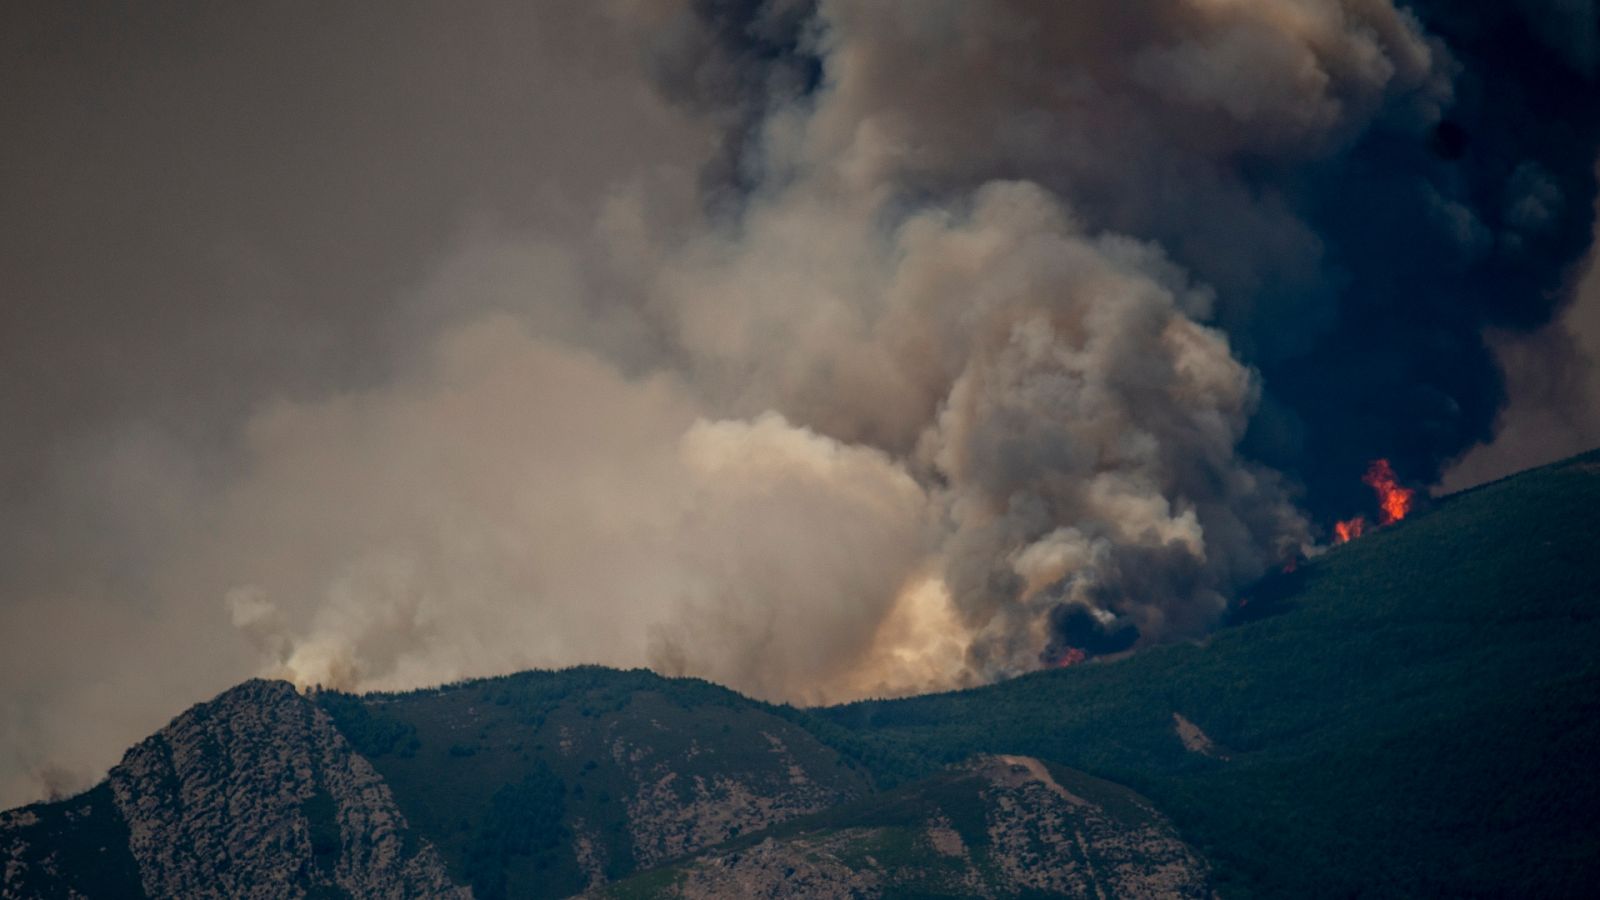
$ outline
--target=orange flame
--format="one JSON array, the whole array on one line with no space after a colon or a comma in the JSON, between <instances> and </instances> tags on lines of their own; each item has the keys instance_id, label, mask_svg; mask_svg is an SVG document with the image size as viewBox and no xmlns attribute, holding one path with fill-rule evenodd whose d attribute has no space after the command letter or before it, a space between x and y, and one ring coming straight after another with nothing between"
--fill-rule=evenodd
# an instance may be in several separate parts
<instances>
[{"instance_id":1,"label":"orange flame","mask_svg":"<svg viewBox=\"0 0 1600 900\"><path fill-rule=\"evenodd\" d=\"M1403 520L1412 509L1415 491L1401 485L1387 459L1377 459L1372 462L1362 480L1376 492L1379 507L1381 512L1379 525L1387 525ZM1334 544L1339 545L1362 536L1366 530L1368 523L1363 515L1336 523L1334 527Z\"/></svg>"},{"instance_id":2,"label":"orange flame","mask_svg":"<svg viewBox=\"0 0 1600 900\"><path fill-rule=\"evenodd\" d=\"M1385 459L1378 459L1372 463L1363 479L1364 483L1371 487L1377 493L1380 508L1382 512L1381 523L1385 525L1403 520L1409 512L1413 502L1414 490L1401 486L1389 462Z\"/></svg>"},{"instance_id":3,"label":"orange flame","mask_svg":"<svg viewBox=\"0 0 1600 900\"><path fill-rule=\"evenodd\" d=\"M1359 537L1364 533L1366 526L1366 520L1362 515L1351 519L1337 522L1334 527L1335 536L1334 545L1342 544Z\"/></svg>"},{"instance_id":4,"label":"orange flame","mask_svg":"<svg viewBox=\"0 0 1600 900\"><path fill-rule=\"evenodd\" d=\"M1051 663L1051 667L1060 668L1069 667L1082 662L1087 658L1087 654L1083 649L1075 647L1068 647Z\"/></svg>"}]
</instances>

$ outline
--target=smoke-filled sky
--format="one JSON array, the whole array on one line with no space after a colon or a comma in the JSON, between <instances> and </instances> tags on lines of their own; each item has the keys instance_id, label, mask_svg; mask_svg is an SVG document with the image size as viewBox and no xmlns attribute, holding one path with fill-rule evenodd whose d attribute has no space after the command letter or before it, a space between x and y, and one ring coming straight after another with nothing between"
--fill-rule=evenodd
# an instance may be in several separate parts
<instances>
[{"instance_id":1,"label":"smoke-filled sky","mask_svg":"<svg viewBox=\"0 0 1600 900\"><path fill-rule=\"evenodd\" d=\"M130 744L191 703L257 673L349 689L400 689L525 668L593 662L708 677L761 697L811 703L975 684L1039 667L1075 648L1091 655L1204 633L1242 586L1323 542L1333 519L1372 510L1360 473L1379 456L1415 487L1453 490L1600 443L1600 277L1591 269L1600 119L1600 12L1593 0L1162 0L903 0L609 0L591 3L6 4L0 14L0 286L0 807L88 785Z\"/></svg>"}]
</instances>

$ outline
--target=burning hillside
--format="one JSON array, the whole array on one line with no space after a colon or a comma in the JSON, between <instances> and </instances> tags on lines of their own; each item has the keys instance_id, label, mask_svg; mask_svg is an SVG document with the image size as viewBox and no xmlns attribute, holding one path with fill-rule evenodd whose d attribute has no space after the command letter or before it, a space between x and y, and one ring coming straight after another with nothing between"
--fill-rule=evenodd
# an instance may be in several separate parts
<instances>
[{"instance_id":1,"label":"burning hillside","mask_svg":"<svg viewBox=\"0 0 1600 900\"><path fill-rule=\"evenodd\" d=\"M335 4L316 18L264 3L239 20L195 1L93 8L19 0L0 5L1 60L22 112L6 133L7 303L0 335L0 489L12 533L0 541L1 793L38 793L58 765L89 778L172 701L255 673L349 690L402 689L537 666L596 663L708 678L767 699L809 703L960 687L1209 633L1242 590L1318 544L1319 526L1362 507L1362 467L1379 505L1333 529L1337 542L1400 520L1453 459L1491 437L1507 392L1487 335L1548 324L1592 235L1600 120L1593 4L1548 0L967 0L621 0L595 3Z\"/></svg>"}]
</instances>

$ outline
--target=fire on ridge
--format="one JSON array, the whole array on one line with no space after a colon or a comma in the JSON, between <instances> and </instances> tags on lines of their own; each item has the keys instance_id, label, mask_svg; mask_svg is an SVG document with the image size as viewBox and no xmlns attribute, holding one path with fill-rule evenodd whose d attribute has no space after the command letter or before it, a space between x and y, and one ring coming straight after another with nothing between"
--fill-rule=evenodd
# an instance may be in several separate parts
<instances>
[{"instance_id":1,"label":"fire on ridge","mask_svg":"<svg viewBox=\"0 0 1600 900\"><path fill-rule=\"evenodd\" d=\"M1413 507L1415 491L1401 485L1392 467L1387 459L1380 458L1372 462L1362 479L1365 484L1372 488L1377 496L1379 511L1379 526L1387 525L1404 520ZM1337 522L1334 527L1334 544L1339 545L1362 536L1369 527L1365 515L1359 515L1350 519Z\"/></svg>"},{"instance_id":2,"label":"fire on ridge","mask_svg":"<svg viewBox=\"0 0 1600 900\"><path fill-rule=\"evenodd\" d=\"M1385 457L1372 461L1361 480L1374 491L1379 509L1377 526L1370 525L1365 515L1358 515L1335 523L1333 544L1337 546L1362 536L1372 527L1386 526L1404 520L1414 508L1415 489L1406 487L1401 483L1390 462ZM1063 668L1080 664L1097 655L1079 646L1069 645L1044 655L1043 662L1046 668ZM1290 559L1283 568L1284 574L1295 571L1297 559ZM1248 604L1248 597L1238 600L1240 608Z\"/></svg>"}]
</instances>

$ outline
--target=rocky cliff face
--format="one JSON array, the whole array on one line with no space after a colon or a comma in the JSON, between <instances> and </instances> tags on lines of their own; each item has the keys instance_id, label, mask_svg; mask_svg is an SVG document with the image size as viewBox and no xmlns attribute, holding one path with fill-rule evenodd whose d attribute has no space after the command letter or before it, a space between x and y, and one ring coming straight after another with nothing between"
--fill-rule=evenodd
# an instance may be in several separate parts
<instances>
[{"instance_id":1,"label":"rocky cliff face","mask_svg":"<svg viewBox=\"0 0 1600 900\"><path fill-rule=\"evenodd\" d=\"M283 682L251 681L193 708L129 751L104 784L76 799L11 811L0 816L0 854L5 862L3 897L67 896L150 897L469 896L452 882L433 847L414 833L369 762L355 752L324 712Z\"/></svg>"},{"instance_id":2,"label":"rocky cliff face","mask_svg":"<svg viewBox=\"0 0 1600 900\"><path fill-rule=\"evenodd\" d=\"M359 896L442 896L457 893L432 847L412 833L389 791L367 761L356 753L323 712L283 682L251 681L193 709L131 750L110 774L109 784L129 831L129 844L147 894L154 896L284 897L343 893Z\"/></svg>"},{"instance_id":3,"label":"rocky cliff face","mask_svg":"<svg viewBox=\"0 0 1600 900\"><path fill-rule=\"evenodd\" d=\"M382 896L457 894L433 848L413 835L377 772L344 740L323 711L282 682L252 681L194 708L130 751L110 774L110 787L125 820L144 889L151 897L301 897L318 894Z\"/></svg>"}]
</instances>

